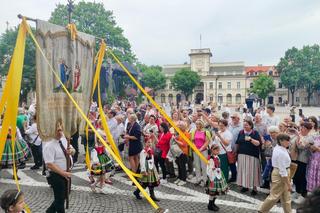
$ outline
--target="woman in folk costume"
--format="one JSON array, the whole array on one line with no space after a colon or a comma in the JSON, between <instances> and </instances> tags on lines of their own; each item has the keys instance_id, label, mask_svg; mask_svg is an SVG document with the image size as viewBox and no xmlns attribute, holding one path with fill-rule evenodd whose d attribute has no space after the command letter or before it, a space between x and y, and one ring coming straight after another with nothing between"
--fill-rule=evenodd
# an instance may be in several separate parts
<instances>
[{"instance_id":1,"label":"woman in folk costume","mask_svg":"<svg viewBox=\"0 0 320 213\"><path fill-rule=\"evenodd\" d=\"M109 178L111 173L114 168L114 163L112 159L110 158L106 149L99 139L96 136L96 140L95 147L91 152L91 177L89 177L92 182L91 187L91 189L95 192L104 192L103 189L106 183L112 184L111 180ZM101 130L99 128L98 132L104 139L106 138L106 134ZM91 180L94 180L93 176L97 176L98 180L94 182Z\"/></svg>"},{"instance_id":2,"label":"woman in folk costume","mask_svg":"<svg viewBox=\"0 0 320 213\"><path fill-rule=\"evenodd\" d=\"M154 162L154 152L152 148L152 144L153 142L151 138L150 138L146 141L145 146L145 147L140 153L140 170L142 177L138 179L143 188L149 188L150 196L154 201L161 201L155 197L154 191L154 187L158 186L160 182L159 176L155 167ZM140 191L137 187L133 194L135 195L138 200L142 199L140 195Z\"/></svg>"},{"instance_id":3,"label":"woman in folk costume","mask_svg":"<svg viewBox=\"0 0 320 213\"><path fill-rule=\"evenodd\" d=\"M15 141L12 141L12 132L10 127L9 130L6 141L2 156L0 163L1 168L6 168L13 165L14 162L16 166L16 172L18 172L18 168L16 164L24 162L28 159L27 158L31 157L31 153L29 148L27 144L23 139L18 128L16 128L16 130ZM12 143L14 143L15 147L14 148L14 160L13 157ZM19 176L17 180L20 180Z\"/></svg>"},{"instance_id":4,"label":"woman in folk costume","mask_svg":"<svg viewBox=\"0 0 320 213\"><path fill-rule=\"evenodd\" d=\"M208 208L209 210L218 211L219 207L215 204L215 201L217 196L225 194L228 190L228 186L225 178L220 167L221 167L220 160L218 156L220 152L220 150L219 145L215 144L214 143L211 147L211 154L208 161L207 170L206 192L209 196L209 201Z\"/></svg>"}]
</instances>

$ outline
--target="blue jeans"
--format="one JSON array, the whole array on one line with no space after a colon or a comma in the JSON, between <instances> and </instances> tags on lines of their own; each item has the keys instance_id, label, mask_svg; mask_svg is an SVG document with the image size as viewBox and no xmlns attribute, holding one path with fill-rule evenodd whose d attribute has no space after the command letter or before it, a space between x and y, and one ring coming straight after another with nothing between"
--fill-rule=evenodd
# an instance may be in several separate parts
<instances>
[{"instance_id":1,"label":"blue jeans","mask_svg":"<svg viewBox=\"0 0 320 213\"><path fill-rule=\"evenodd\" d=\"M270 181L270 177L272 169L272 163L271 159L268 159L262 175L263 180L266 181Z\"/></svg>"}]
</instances>

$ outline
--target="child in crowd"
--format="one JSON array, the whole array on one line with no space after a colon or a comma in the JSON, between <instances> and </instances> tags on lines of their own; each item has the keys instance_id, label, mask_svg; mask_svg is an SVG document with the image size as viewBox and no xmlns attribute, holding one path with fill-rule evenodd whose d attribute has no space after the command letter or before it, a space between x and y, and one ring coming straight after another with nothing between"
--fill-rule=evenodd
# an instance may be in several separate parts
<instances>
[{"instance_id":1,"label":"child in crowd","mask_svg":"<svg viewBox=\"0 0 320 213\"><path fill-rule=\"evenodd\" d=\"M6 190L2 195L0 199L0 204L5 213L25 213L24 207L25 205L24 196L23 192L19 191L15 189L11 190Z\"/></svg>"},{"instance_id":2,"label":"child in crowd","mask_svg":"<svg viewBox=\"0 0 320 213\"><path fill-rule=\"evenodd\" d=\"M154 201L158 201L160 200L155 197L154 191L154 187L158 186L160 182L159 176L155 167L154 162L154 152L152 148L152 145L153 141L150 137L146 142L145 144L145 148L141 151L140 156L140 171L142 176L139 180L143 188L149 188L150 196ZM140 195L140 190L137 188L134 192L135 197L140 200L142 199Z\"/></svg>"},{"instance_id":3,"label":"child in crowd","mask_svg":"<svg viewBox=\"0 0 320 213\"><path fill-rule=\"evenodd\" d=\"M91 187L92 191L97 192L103 192L103 188L105 184L105 183L112 184L112 181L110 180L110 176L113 169L114 169L114 165L113 160L109 157L108 153L105 148L101 142L97 137L96 139L95 147L91 152L91 176L89 177L91 181ZM98 132L105 140L106 136L106 135L102 130L98 130ZM98 177L98 181L94 181L94 176Z\"/></svg>"},{"instance_id":4,"label":"child in crowd","mask_svg":"<svg viewBox=\"0 0 320 213\"><path fill-rule=\"evenodd\" d=\"M209 201L208 208L209 210L218 211L219 207L215 204L216 196L218 196L224 194L228 191L228 186L221 170L220 165L220 160L218 156L220 151L219 146L220 145L214 144L211 147L211 154L209 157L207 168L207 176L208 178L206 184L206 192L209 196Z\"/></svg>"}]
</instances>

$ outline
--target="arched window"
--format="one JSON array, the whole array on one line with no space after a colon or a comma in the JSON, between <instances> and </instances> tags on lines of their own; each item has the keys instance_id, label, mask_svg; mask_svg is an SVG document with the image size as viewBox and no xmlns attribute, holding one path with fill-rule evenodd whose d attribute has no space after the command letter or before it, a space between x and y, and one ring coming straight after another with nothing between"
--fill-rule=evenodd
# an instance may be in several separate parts
<instances>
[{"instance_id":1,"label":"arched window","mask_svg":"<svg viewBox=\"0 0 320 213\"><path fill-rule=\"evenodd\" d=\"M169 103L171 104L173 101L173 95L171 94L168 95Z\"/></svg>"},{"instance_id":2,"label":"arched window","mask_svg":"<svg viewBox=\"0 0 320 213\"><path fill-rule=\"evenodd\" d=\"M161 94L161 103L165 103L165 94Z\"/></svg>"},{"instance_id":3,"label":"arched window","mask_svg":"<svg viewBox=\"0 0 320 213\"><path fill-rule=\"evenodd\" d=\"M227 97L227 104L232 104L232 95L231 94L227 94L226 99Z\"/></svg>"},{"instance_id":4,"label":"arched window","mask_svg":"<svg viewBox=\"0 0 320 213\"><path fill-rule=\"evenodd\" d=\"M253 83L251 81L250 86L250 88L253 88Z\"/></svg>"},{"instance_id":5,"label":"arched window","mask_svg":"<svg viewBox=\"0 0 320 213\"><path fill-rule=\"evenodd\" d=\"M236 104L241 104L241 94L236 94Z\"/></svg>"},{"instance_id":6,"label":"arched window","mask_svg":"<svg viewBox=\"0 0 320 213\"><path fill-rule=\"evenodd\" d=\"M218 103L223 103L223 95L222 94L218 94Z\"/></svg>"}]
</instances>

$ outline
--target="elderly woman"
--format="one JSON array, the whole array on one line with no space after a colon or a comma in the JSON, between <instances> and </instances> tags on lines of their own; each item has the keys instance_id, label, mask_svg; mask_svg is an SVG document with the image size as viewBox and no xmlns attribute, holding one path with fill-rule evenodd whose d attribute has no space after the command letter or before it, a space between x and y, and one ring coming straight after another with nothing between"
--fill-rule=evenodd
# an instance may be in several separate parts
<instances>
[{"instance_id":1,"label":"elderly woman","mask_svg":"<svg viewBox=\"0 0 320 213\"><path fill-rule=\"evenodd\" d=\"M261 180L260 162L259 158L260 154L261 139L259 133L253 129L253 122L250 120L245 120L243 126L243 130L240 131L236 142L238 154L238 166L237 185L242 186L241 193L248 191L248 188L253 188L251 195L257 195L257 187L260 186Z\"/></svg>"},{"instance_id":2,"label":"elderly woman","mask_svg":"<svg viewBox=\"0 0 320 213\"><path fill-rule=\"evenodd\" d=\"M276 145L276 139L278 135L280 132L279 128L276 126L271 126L268 128L268 132L270 136L271 137L266 137L266 139L263 145L264 153L264 154L266 158L266 165L265 167L262 175L263 179L263 185L260 187L263 188L270 188L270 177L272 169L272 165L271 160L273 149Z\"/></svg>"},{"instance_id":3,"label":"elderly woman","mask_svg":"<svg viewBox=\"0 0 320 213\"><path fill-rule=\"evenodd\" d=\"M143 131L145 142L150 137L154 138L158 138L158 127L156 123L155 124L156 118L154 115L150 115L149 117L149 121L145 126L143 129ZM155 140L151 140L153 141L152 147L155 148Z\"/></svg>"},{"instance_id":4,"label":"elderly woman","mask_svg":"<svg viewBox=\"0 0 320 213\"><path fill-rule=\"evenodd\" d=\"M307 164L308 164L311 153L310 149L313 144L314 146L314 138L311 134L310 136L310 132L312 129L312 124L308 122L305 122L301 124L300 134L299 135L300 140L297 141L297 150L298 154L297 159L298 160L294 162L298 164L297 170L293 178L293 184L294 182L296 188L296 192L301 195L293 196L293 202L298 203L302 203L307 194L307 183L306 174Z\"/></svg>"},{"instance_id":5,"label":"elderly woman","mask_svg":"<svg viewBox=\"0 0 320 213\"><path fill-rule=\"evenodd\" d=\"M208 151L207 149L211 138L210 137L210 133L204 129L204 122L199 119L198 119L195 124L196 124L196 129L191 132L191 139L192 141L195 145L198 150L203 154L206 159L208 155ZM203 187L205 186L205 182L207 177L206 168L206 163L202 161L200 157L195 153L193 153L194 159L194 164L196 175L195 179L191 182L196 182L194 183L199 184Z\"/></svg>"},{"instance_id":6,"label":"elderly woman","mask_svg":"<svg viewBox=\"0 0 320 213\"><path fill-rule=\"evenodd\" d=\"M221 164L220 166L224 176L227 181L229 178L229 167L227 155L227 152L231 152L232 151L231 146L231 142L233 137L231 132L228 129L228 120L220 120L218 124L219 126L219 130L216 134L213 141L213 144L217 144L220 148L220 152L219 156Z\"/></svg>"},{"instance_id":7,"label":"elderly woman","mask_svg":"<svg viewBox=\"0 0 320 213\"><path fill-rule=\"evenodd\" d=\"M319 135L314 135L314 144L310 146L310 149L312 153L310 157L309 162L307 168L307 191L310 192L311 192L317 188L320 187L320 135L318 134Z\"/></svg>"},{"instance_id":8,"label":"elderly woman","mask_svg":"<svg viewBox=\"0 0 320 213\"><path fill-rule=\"evenodd\" d=\"M263 203L258 212L265 213L269 212L272 207L280 200L285 213L292 213L291 206L291 198L290 193L291 189L290 174L290 169L289 169L291 161L287 148L289 147L290 141L290 135L280 133L277 137L277 144L273 150L272 161L273 168L272 175L272 181L270 193Z\"/></svg>"},{"instance_id":9,"label":"elderly woman","mask_svg":"<svg viewBox=\"0 0 320 213\"><path fill-rule=\"evenodd\" d=\"M141 141L141 128L139 124L137 122L137 116L134 114L129 114L128 119L128 124L127 128L126 133L124 136L124 138L129 147L129 163L132 171L135 172L137 171L139 163L139 155L143 147Z\"/></svg>"},{"instance_id":10,"label":"elderly woman","mask_svg":"<svg viewBox=\"0 0 320 213\"><path fill-rule=\"evenodd\" d=\"M312 127L312 129L309 134L312 135L317 135L319 134L318 129L318 121L316 117L315 116L311 116L308 118L308 122L311 123Z\"/></svg>"}]
</instances>

